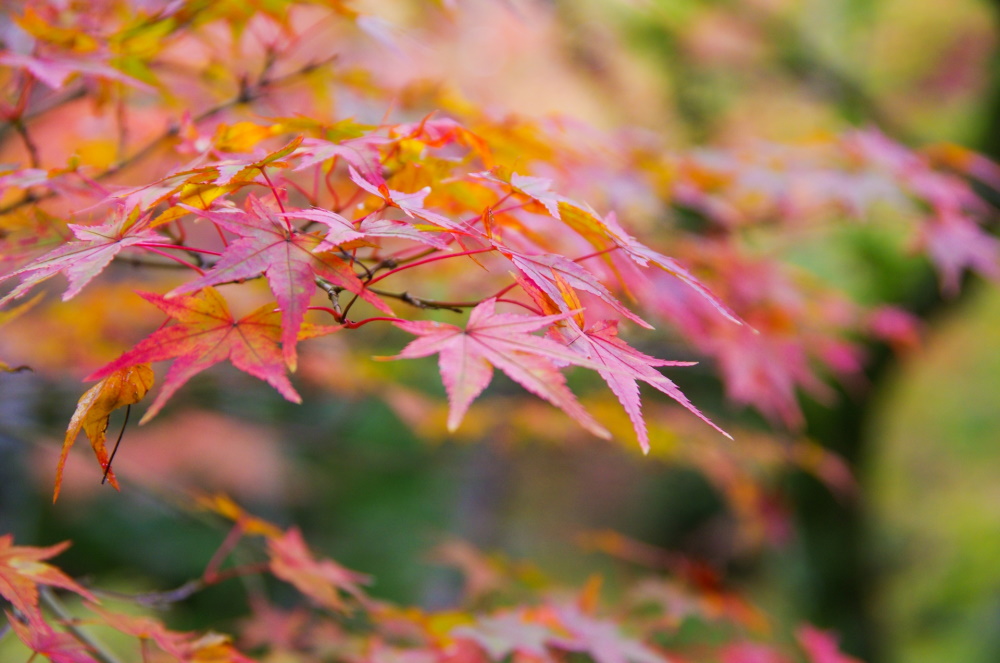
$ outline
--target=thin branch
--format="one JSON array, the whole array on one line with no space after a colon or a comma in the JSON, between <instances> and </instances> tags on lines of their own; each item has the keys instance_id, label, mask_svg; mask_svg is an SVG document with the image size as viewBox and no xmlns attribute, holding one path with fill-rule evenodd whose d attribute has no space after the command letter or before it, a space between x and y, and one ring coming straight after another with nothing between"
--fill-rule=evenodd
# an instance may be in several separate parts
<instances>
[{"instance_id":1,"label":"thin branch","mask_svg":"<svg viewBox=\"0 0 1000 663\"><path fill-rule=\"evenodd\" d=\"M196 124L236 106L251 102L262 96L271 87L307 74L337 59L337 54L318 61L310 63L286 74L273 78L260 80L254 85L245 84L235 97L203 111L191 119ZM178 135L181 127L175 123L127 158L118 162L96 175L93 179L99 181L112 177L142 161L154 153L167 142ZM0 215L6 214L29 204L54 197L56 193L51 191L39 195L27 194L19 200L0 207Z\"/></svg>"},{"instance_id":2,"label":"thin branch","mask_svg":"<svg viewBox=\"0 0 1000 663\"><path fill-rule=\"evenodd\" d=\"M38 148L29 133L22 119L16 119L11 122L11 125L21 138L28 152L30 164L34 168L39 168L41 163Z\"/></svg>"},{"instance_id":3,"label":"thin branch","mask_svg":"<svg viewBox=\"0 0 1000 663\"><path fill-rule=\"evenodd\" d=\"M90 590L96 594L122 600L131 601L144 606L157 607L170 605L185 600L196 593L214 585L230 579L250 575L264 573L269 569L269 564L264 562L230 568L215 573L210 579L200 578L189 581L172 590L139 594L129 594L105 590Z\"/></svg>"}]
</instances>

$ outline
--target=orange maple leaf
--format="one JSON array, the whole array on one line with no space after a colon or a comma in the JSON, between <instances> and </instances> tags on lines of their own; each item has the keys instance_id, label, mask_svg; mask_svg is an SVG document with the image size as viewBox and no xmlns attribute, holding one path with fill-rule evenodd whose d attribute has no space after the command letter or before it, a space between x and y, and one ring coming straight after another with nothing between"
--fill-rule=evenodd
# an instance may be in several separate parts
<instances>
[{"instance_id":1,"label":"orange maple leaf","mask_svg":"<svg viewBox=\"0 0 1000 663\"><path fill-rule=\"evenodd\" d=\"M160 329L138 343L135 347L86 379L102 379L120 370L143 363L175 359L164 380L162 389L140 422L144 423L154 416L177 390L193 376L217 363L227 359L237 368L268 383L290 401L300 403L301 399L288 380L281 349L282 315L273 304L266 305L238 320L233 317L225 301L215 289L209 287L192 296L180 295L168 298L156 294L140 292L138 294L177 320L177 324ZM303 324L297 339L309 338L335 331L338 327Z\"/></svg>"},{"instance_id":2,"label":"orange maple leaf","mask_svg":"<svg viewBox=\"0 0 1000 663\"><path fill-rule=\"evenodd\" d=\"M113 471L109 467L110 460L106 448L106 435L110 414L118 408L136 403L142 399L154 383L153 373L148 364L141 364L116 370L91 388L81 397L67 430L57 468L53 499L54 503L59 496L64 466L69 453L82 427L89 440L102 469L107 472L107 479L115 489L119 489L118 483Z\"/></svg>"},{"instance_id":3,"label":"orange maple leaf","mask_svg":"<svg viewBox=\"0 0 1000 663\"><path fill-rule=\"evenodd\" d=\"M60 587L74 592L95 603L99 602L97 598L57 568L41 561L56 556L69 546L70 542L64 542L48 547L13 546L13 535L7 534L0 537L0 595L7 599L18 610L28 616L36 616L41 619L37 609L39 584Z\"/></svg>"},{"instance_id":4,"label":"orange maple leaf","mask_svg":"<svg viewBox=\"0 0 1000 663\"><path fill-rule=\"evenodd\" d=\"M329 559L316 560L307 547L298 528L292 528L279 537L268 539L268 551L271 558L270 567L274 575L292 584L304 594L323 606L334 610L343 611L345 607L341 593L346 593L363 602L366 598L359 585L368 582L369 578L363 574L349 570Z\"/></svg>"}]
</instances>

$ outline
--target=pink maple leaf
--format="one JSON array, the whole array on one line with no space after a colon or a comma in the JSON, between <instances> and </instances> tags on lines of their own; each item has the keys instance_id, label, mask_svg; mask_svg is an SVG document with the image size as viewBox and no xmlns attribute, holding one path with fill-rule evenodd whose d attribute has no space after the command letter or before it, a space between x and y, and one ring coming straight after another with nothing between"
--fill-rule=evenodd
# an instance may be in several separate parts
<instances>
[{"instance_id":1,"label":"pink maple leaf","mask_svg":"<svg viewBox=\"0 0 1000 663\"><path fill-rule=\"evenodd\" d=\"M961 215L955 214L931 222L924 229L923 240L929 255L940 274L941 288L945 294L954 295L959 290L962 273L966 269L973 269L985 277L996 280L1000 278L1000 241L982 230L975 222Z\"/></svg>"},{"instance_id":2,"label":"pink maple leaf","mask_svg":"<svg viewBox=\"0 0 1000 663\"><path fill-rule=\"evenodd\" d=\"M666 659L639 641L626 636L614 622L591 617L575 607L565 607L558 610L559 620L571 636L555 640L551 643L565 650L586 652L598 663L665 663Z\"/></svg>"},{"instance_id":3,"label":"pink maple leaf","mask_svg":"<svg viewBox=\"0 0 1000 663\"><path fill-rule=\"evenodd\" d=\"M367 136L335 143L320 139L305 139L300 150L301 160L295 170L299 171L334 157L342 158L360 173L364 180L378 187L386 184L382 171L382 166L378 146L392 141L388 138L376 136Z\"/></svg>"},{"instance_id":4,"label":"pink maple leaf","mask_svg":"<svg viewBox=\"0 0 1000 663\"><path fill-rule=\"evenodd\" d=\"M703 284L674 259L655 251L628 234L620 225L614 212L610 212L603 222L608 230L608 234L624 253L637 264L643 267L647 266L651 263L675 277L694 290L724 316L738 324L742 324L741 319Z\"/></svg>"},{"instance_id":5,"label":"pink maple leaf","mask_svg":"<svg viewBox=\"0 0 1000 663\"><path fill-rule=\"evenodd\" d=\"M34 56L9 52L0 54L0 65L26 69L36 78L49 87L55 89L61 88L70 77L77 74L117 81L145 91L153 91L152 87L100 61L81 57L77 55L71 58L59 58L48 56Z\"/></svg>"},{"instance_id":6,"label":"pink maple leaf","mask_svg":"<svg viewBox=\"0 0 1000 663\"><path fill-rule=\"evenodd\" d=\"M535 336L529 333L571 316L576 312L547 316L530 316L515 314L496 314L496 299L487 299L473 309L464 330L454 325L428 321L407 321L394 323L400 328L419 337L390 359L424 357L439 353L439 368L450 402L448 431L456 430L473 400L489 385L495 366L529 391L557 406L595 435L606 438L611 436L580 404L566 385L565 379L554 363L570 363L597 369L597 365L552 339Z\"/></svg>"},{"instance_id":7,"label":"pink maple leaf","mask_svg":"<svg viewBox=\"0 0 1000 663\"><path fill-rule=\"evenodd\" d=\"M511 654L524 654L535 660L551 660L546 644L558 636L547 624L529 621L524 611L515 611L492 616L480 617L473 626L462 626L451 631L451 637L470 639L482 647L493 661L501 661Z\"/></svg>"},{"instance_id":8,"label":"pink maple leaf","mask_svg":"<svg viewBox=\"0 0 1000 663\"><path fill-rule=\"evenodd\" d=\"M448 244L433 234L423 231L409 223L388 218L378 213L367 216L358 223L353 222L339 214L325 209L314 208L306 210L293 210L284 215L287 218L308 220L324 224L329 228L324 242L318 250L324 250L355 240L370 238L397 238L420 242L441 249L446 249Z\"/></svg>"},{"instance_id":9,"label":"pink maple leaf","mask_svg":"<svg viewBox=\"0 0 1000 663\"><path fill-rule=\"evenodd\" d=\"M521 175L517 173L511 173L509 179L498 176L496 172L479 173L478 177L494 182L510 186L514 192L527 196L543 206L554 219L561 219L559 207L559 202L567 202L567 199L551 190L552 180L545 178Z\"/></svg>"},{"instance_id":10,"label":"pink maple leaf","mask_svg":"<svg viewBox=\"0 0 1000 663\"><path fill-rule=\"evenodd\" d=\"M162 236L147 228L148 217L137 218L123 206L117 206L109 222L98 226L68 225L77 238L43 255L3 278L21 275L21 283L0 300L0 306L24 295L34 286L61 272L67 277L70 286L61 297L65 302L76 295L111 262L118 253L125 248L148 242L162 241Z\"/></svg>"},{"instance_id":11,"label":"pink maple leaf","mask_svg":"<svg viewBox=\"0 0 1000 663\"><path fill-rule=\"evenodd\" d=\"M392 190L385 184L374 185L359 174L353 166L349 166L350 179L362 189L382 199L387 207L399 208L408 218L416 218L453 232L466 234L467 230L461 225L440 214L428 210L423 207L424 201L431 191L430 187L425 187L416 192L410 193L405 193Z\"/></svg>"},{"instance_id":12,"label":"pink maple leaf","mask_svg":"<svg viewBox=\"0 0 1000 663\"><path fill-rule=\"evenodd\" d=\"M567 322L560 331L570 347L579 351L582 355L604 367L597 370L628 413L643 452L648 453L649 443L646 425L642 414L638 380L645 382L673 399L727 437L732 437L716 425L694 406L673 382L653 367L658 366L689 366L695 363L661 360L645 354L633 348L618 337L617 321L602 321L583 331L572 322Z\"/></svg>"},{"instance_id":13,"label":"pink maple leaf","mask_svg":"<svg viewBox=\"0 0 1000 663\"><path fill-rule=\"evenodd\" d=\"M299 232L278 214L272 211L253 195L247 198L247 209L227 208L210 212L196 212L241 237L230 245L213 268L203 276L173 290L170 295L189 293L210 286L239 281L264 274L282 312L282 342L285 361L291 370L295 370L297 363L296 342L311 296L316 290L315 279L319 277L336 286L356 294L380 310L391 314L391 309L365 287L347 263L335 255L321 250L322 239L313 235Z\"/></svg>"},{"instance_id":14,"label":"pink maple leaf","mask_svg":"<svg viewBox=\"0 0 1000 663\"><path fill-rule=\"evenodd\" d=\"M548 254L528 255L502 244L494 239L490 239L493 246L517 267L519 271L554 301L563 310L567 309L560 287L559 281L576 289L591 293L610 305L613 309L627 318L646 328L653 327L627 308L599 281L595 275L574 261L556 254Z\"/></svg>"},{"instance_id":15,"label":"pink maple leaf","mask_svg":"<svg viewBox=\"0 0 1000 663\"><path fill-rule=\"evenodd\" d=\"M810 663L861 663L858 659L841 653L835 637L830 633L808 625L804 625L796 631L796 637L803 649L807 653Z\"/></svg>"}]
</instances>

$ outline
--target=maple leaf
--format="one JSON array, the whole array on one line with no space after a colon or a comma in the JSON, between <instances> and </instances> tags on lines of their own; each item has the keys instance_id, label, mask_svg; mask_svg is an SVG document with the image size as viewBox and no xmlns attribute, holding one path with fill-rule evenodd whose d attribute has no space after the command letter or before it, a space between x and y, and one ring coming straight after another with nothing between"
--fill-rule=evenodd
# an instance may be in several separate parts
<instances>
[{"instance_id":1,"label":"maple leaf","mask_svg":"<svg viewBox=\"0 0 1000 663\"><path fill-rule=\"evenodd\" d=\"M816 628L806 624L797 629L796 636L799 643L808 656L810 663L861 663L858 659L841 652L836 639L831 633Z\"/></svg>"},{"instance_id":2,"label":"maple leaf","mask_svg":"<svg viewBox=\"0 0 1000 663\"><path fill-rule=\"evenodd\" d=\"M695 407L672 381L653 368L657 366L690 366L696 363L661 360L640 352L618 337L617 321L610 320L595 324L585 331L570 322L559 329L569 347L575 349L589 359L603 366L598 372L624 407L632 423L643 452L648 453L649 443L646 425L641 413L641 404L637 380L641 380L674 399L684 407L730 439L730 435L717 426Z\"/></svg>"},{"instance_id":3,"label":"maple leaf","mask_svg":"<svg viewBox=\"0 0 1000 663\"><path fill-rule=\"evenodd\" d=\"M60 89L70 77L77 74L117 81L145 91L153 91L150 86L94 58L77 56L71 57L34 56L10 52L0 53L0 65L26 69L33 76L52 89Z\"/></svg>"},{"instance_id":4,"label":"maple leaf","mask_svg":"<svg viewBox=\"0 0 1000 663\"><path fill-rule=\"evenodd\" d=\"M287 581L321 605L334 610L341 611L345 609L342 593L346 593L361 602L365 602L366 598L359 585L369 583L369 577L345 568L330 559L316 560L307 547L298 528L292 528L281 536L268 538L268 552L270 556L270 567L275 576Z\"/></svg>"},{"instance_id":5,"label":"maple leaf","mask_svg":"<svg viewBox=\"0 0 1000 663\"><path fill-rule=\"evenodd\" d=\"M362 137L345 140L338 144L320 139L305 139L299 152L301 159L295 170L299 171L334 157L341 157L352 167L358 171L365 181L373 183L376 187L386 185L382 172L383 168L379 152L379 146L392 142L389 138L378 136L362 136Z\"/></svg>"},{"instance_id":6,"label":"maple leaf","mask_svg":"<svg viewBox=\"0 0 1000 663\"><path fill-rule=\"evenodd\" d=\"M461 626L450 632L453 637L470 639L482 647L493 661L502 661L512 654L526 655L534 660L551 661L551 657L546 646L549 641L556 639L557 635L549 625L530 621L526 612L522 610L504 613L499 615L479 618L474 626Z\"/></svg>"},{"instance_id":7,"label":"maple leaf","mask_svg":"<svg viewBox=\"0 0 1000 663\"><path fill-rule=\"evenodd\" d=\"M294 210L281 215L287 218L308 220L324 224L329 228L323 244L318 247L320 251L329 249L352 241L370 238L397 238L420 242L443 250L449 245L437 236L421 230L408 223L388 218L379 213L368 215L358 224L332 211L319 208L308 209Z\"/></svg>"},{"instance_id":8,"label":"maple leaf","mask_svg":"<svg viewBox=\"0 0 1000 663\"><path fill-rule=\"evenodd\" d=\"M421 337L413 341L392 359L425 357L438 352L440 373L450 400L448 430L452 432L457 429L470 404L490 384L494 365L529 391L557 406L595 435L606 438L610 435L579 403L565 384L565 379L553 362L570 363L597 369L597 365L555 341L528 333L572 316L576 312L547 316L530 316L515 314L496 314L496 299L487 299L471 311L465 330L450 324L427 321L407 321L393 323L399 328Z\"/></svg>"},{"instance_id":9,"label":"maple leaf","mask_svg":"<svg viewBox=\"0 0 1000 663\"><path fill-rule=\"evenodd\" d=\"M40 619L32 619L25 623L9 612L5 612L9 623L20 641L35 653L44 655L52 663L98 663L96 658L90 655L86 646L68 633L54 631L49 624Z\"/></svg>"},{"instance_id":10,"label":"maple leaf","mask_svg":"<svg viewBox=\"0 0 1000 663\"><path fill-rule=\"evenodd\" d=\"M297 365L296 341L318 277L358 295L383 312L393 313L379 298L367 290L348 264L335 255L319 250L323 240L313 235L300 232L252 195L247 200L247 211L229 208L213 212L197 212L242 237L231 243L214 267L202 277L174 289L170 295L189 293L210 286L265 276L281 310L281 338L285 362L293 372Z\"/></svg>"},{"instance_id":11,"label":"maple leaf","mask_svg":"<svg viewBox=\"0 0 1000 663\"><path fill-rule=\"evenodd\" d=\"M237 320L232 316L225 301L214 288L206 288L193 296L166 297L144 292L136 293L178 321L176 324L160 329L141 341L132 349L86 378L92 380L105 378L117 371L138 364L175 359L155 400L140 422L144 423L153 417L179 388L193 376L217 363L227 359L237 368L268 383L290 401L300 403L301 399L287 378L279 341L282 335L281 315L271 303ZM305 339L332 332L340 328L307 324L302 325L297 338Z\"/></svg>"},{"instance_id":12,"label":"maple leaf","mask_svg":"<svg viewBox=\"0 0 1000 663\"><path fill-rule=\"evenodd\" d=\"M191 640L191 633L169 631L161 622L149 617L122 614L104 610L94 605L87 604L87 609L100 617L99 624L109 626L118 631L142 640L152 640L163 651L183 661L185 654L185 643Z\"/></svg>"},{"instance_id":13,"label":"maple leaf","mask_svg":"<svg viewBox=\"0 0 1000 663\"><path fill-rule=\"evenodd\" d=\"M281 536L281 530L275 525L267 521L252 515L245 511L226 495L222 494L199 496L196 501L198 505L223 517L233 521L239 527L242 532L253 535L260 535L273 538Z\"/></svg>"},{"instance_id":14,"label":"maple leaf","mask_svg":"<svg viewBox=\"0 0 1000 663\"><path fill-rule=\"evenodd\" d=\"M962 273L966 269L972 269L989 279L1000 280L1000 240L983 231L974 221L959 215L954 215L929 223L924 229L922 239L929 255L940 273L941 289L946 295L955 295L959 290Z\"/></svg>"},{"instance_id":15,"label":"maple leaf","mask_svg":"<svg viewBox=\"0 0 1000 663\"><path fill-rule=\"evenodd\" d=\"M552 254L529 255L515 250L491 239L493 246L539 288L544 292L565 311L567 308L564 303L564 288L559 287L567 285L595 295L607 303L615 310L643 327L651 329L653 327L620 303L602 283L590 272L577 263L560 255Z\"/></svg>"},{"instance_id":16,"label":"maple leaf","mask_svg":"<svg viewBox=\"0 0 1000 663\"><path fill-rule=\"evenodd\" d=\"M102 469L107 472L107 479L115 489L120 489L114 473L109 466L110 460L105 446L107 429L110 415L116 409L139 402L153 385L154 380L153 371L146 363L125 367L115 371L89 389L80 399L69 424L58 463L56 475L53 502L57 500L60 490L64 466L70 451L81 429L85 432L89 440Z\"/></svg>"},{"instance_id":17,"label":"maple leaf","mask_svg":"<svg viewBox=\"0 0 1000 663\"><path fill-rule=\"evenodd\" d=\"M398 209L409 218L416 218L430 223L438 227L463 234L467 234L467 228L462 224L456 223L444 216L428 210L423 207L424 200L431 191L430 187L424 187L418 191L411 193L404 193L392 190L385 184L374 185L360 175L353 166L349 166L349 175L351 180L362 189L382 199L386 206Z\"/></svg>"},{"instance_id":18,"label":"maple leaf","mask_svg":"<svg viewBox=\"0 0 1000 663\"><path fill-rule=\"evenodd\" d=\"M27 265L3 277L3 280L21 274L21 283L0 300L0 306L27 293L33 286L61 272L65 274L69 282L69 287L62 296L63 301L71 299L107 266L122 249L146 242L157 242L163 240L162 236L148 229L148 217L139 218L136 210L130 212L122 205L116 207L111 220L105 224L96 226L68 225L78 240L69 242L32 261Z\"/></svg>"},{"instance_id":19,"label":"maple leaf","mask_svg":"<svg viewBox=\"0 0 1000 663\"><path fill-rule=\"evenodd\" d=\"M0 536L0 595L6 599L19 611L27 615L38 615L38 584L60 587L74 592L95 603L97 599L89 592L57 568L42 561L57 555L70 546L69 542L64 542L48 547L13 546L13 535L7 534Z\"/></svg>"},{"instance_id":20,"label":"maple leaf","mask_svg":"<svg viewBox=\"0 0 1000 663\"><path fill-rule=\"evenodd\" d=\"M236 650L231 643L231 638L227 635L210 631L192 642L188 643L180 659L184 663L257 663Z\"/></svg>"},{"instance_id":21,"label":"maple leaf","mask_svg":"<svg viewBox=\"0 0 1000 663\"><path fill-rule=\"evenodd\" d=\"M598 663L665 663L666 659L639 641L625 636L618 625L610 621L597 619L584 613L576 607L565 607L558 610L558 616L561 623L570 633L571 637L558 639L551 643L565 650L586 652Z\"/></svg>"},{"instance_id":22,"label":"maple leaf","mask_svg":"<svg viewBox=\"0 0 1000 663\"><path fill-rule=\"evenodd\" d=\"M547 178L527 176L512 172L508 175L499 169L488 172L478 173L474 176L494 182L510 186L513 192L519 193L542 205L550 215L556 219L561 219L560 208L560 203L566 203L567 199L551 190L552 180Z\"/></svg>"},{"instance_id":23,"label":"maple leaf","mask_svg":"<svg viewBox=\"0 0 1000 663\"><path fill-rule=\"evenodd\" d=\"M618 223L616 214L612 211L603 219L609 235L612 239L628 257L641 266L646 267L651 263L675 277L694 290L724 316L737 324L743 324L742 320L704 285L686 269L674 259L655 251L637 240L626 232Z\"/></svg>"}]
</instances>

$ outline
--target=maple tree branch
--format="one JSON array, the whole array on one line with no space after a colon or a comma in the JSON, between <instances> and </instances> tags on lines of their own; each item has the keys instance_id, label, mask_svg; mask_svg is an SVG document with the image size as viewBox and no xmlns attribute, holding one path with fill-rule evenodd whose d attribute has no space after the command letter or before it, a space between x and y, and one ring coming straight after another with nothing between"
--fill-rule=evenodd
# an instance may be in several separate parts
<instances>
[{"instance_id":1,"label":"maple tree branch","mask_svg":"<svg viewBox=\"0 0 1000 663\"><path fill-rule=\"evenodd\" d=\"M481 302L450 302L427 299L416 297L405 291L398 293L391 292L370 288L370 291L381 296L396 299L420 309L435 309L448 310L457 313L461 313L463 309L473 307Z\"/></svg>"},{"instance_id":2,"label":"maple tree branch","mask_svg":"<svg viewBox=\"0 0 1000 663\"><path fill-rule=\"evenodd\" d=\"M31 137L23 119L18 118L11 121L11 126L21 138L28 153L30 163L33 168L40 168L40 158L38 148Z\"/></svg>"},{"instance_id":3,"label":"maple tree branch","mask_svg":"<svg viewBox=\"0 0 1000 663\"><path fill-rule=\"evenodd\" d=\"M232 98L207 109L192 118L192 122L196 124L233 107L252 102L262 96L268 88L278 84L284 83L309 73L336 60L337 54L304 65L295 70L273 78L262 78L254 84L241 84L240 92ZM94 180L101 181L111 177L135 165L154 153L165 143L179 134L181 128L179 124L173 124L130 156L114 164L94 176ZM56 192L50 190L42 194L27 193L20 199L0 207L0 215L6 214L27 205L58 196Z\"/></svg>"},{"instance_id":4,"label":"maple tree branch","mask_svg":"<svg viewBox=\"0 0 1000 663\"><path fill-rule=\"evenodd\" d=\"M101 663L122 663L119 659L101 642L78 626L74 617L70 614L51 588L43 586L38 589L41 602L57 616L66 629L70 633L79 641L91 649L91 654Z\"/></svg>"},{"instance_id":5,"label":"maple tree branch","mask_svg":"<svg viewBox=\"0 0 1000 663\"><path fill-rule=\"evenodd\" d=\"M183 601L198 592L225 581L244 576L265 573L269 568L269 562L260 562L231 568L216 572L211 578L202 577L187 582L172 590L139 594L130 594L106 590L92 589L93 593L115 599L130 601L143 606L152 607L165 606Z\"/></svg>"}]
</instances>

